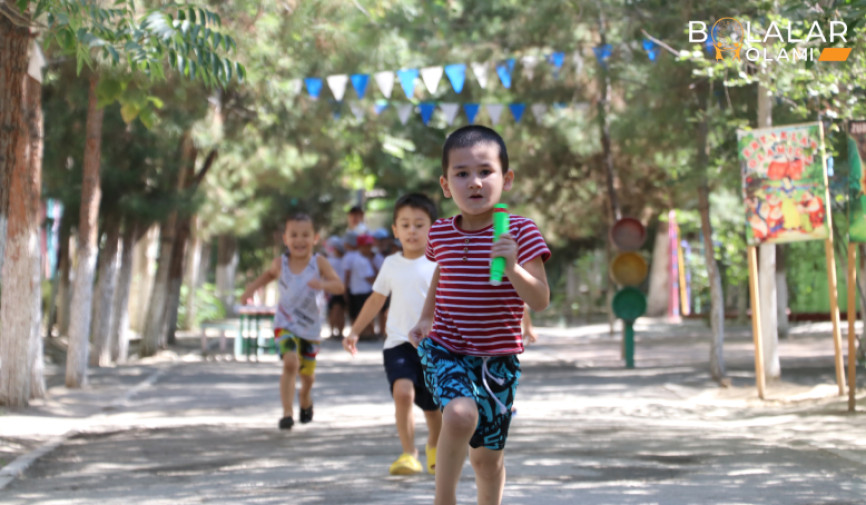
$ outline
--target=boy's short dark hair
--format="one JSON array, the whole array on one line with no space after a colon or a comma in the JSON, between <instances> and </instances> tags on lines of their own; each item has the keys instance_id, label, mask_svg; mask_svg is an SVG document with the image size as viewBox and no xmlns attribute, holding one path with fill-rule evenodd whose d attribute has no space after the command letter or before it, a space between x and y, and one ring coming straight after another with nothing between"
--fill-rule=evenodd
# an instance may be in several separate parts
<instances>
[{"instance_id":1,"label":"boy's short dark hair","mask_svg":"<svg viewBox=\"0 0 866 505\"><path fill-rule=\"evenodd\" d=\"M348 214L364 214L364 209L360 206L356 205L352 207L349 209Z\"/></svg>"},{"instance_id":2,"label":"boy's short dark hair","mask_svg":"<svg viewBox=\"0 0 866 505\"><path fill-rule=\"evenodd\" d=\"M286 224L289 222L308 222L314 224L312 217L308 213L299 212L289 216L286 220Z\"/></svg>"},{"instance_id":3,"label":"boy's short dark hair","mask_svg":"<svg viewBox=\"0 0 866 505\"><path fill-rule=\"evenodd\" d=\"M493 129L479 125L469 125L460 128L451 133L447 138L443 147L442 158L442 165L443 175L447 176L447 171L449 164L449 155L451 150L462 148L471 147L478 144L488 142L496 144L499 148L499 160L503 170L503 174L508 172L509 168L508 156L505 143L501 136Z\"/></svg>"},{"instance_id":4,"label":"boy's short dark hair","mask_svg":"<svg viewBox=\"0 0 866 505\"><path fill-rule=\"evenodd\" d=\"M421 193L410 193L400 197L395 203L393 215L393 222L396 223L397 217L400 210L405 207L409 207L421 210L425 212L430 218L432 224L437 218L437 211L434 202L428 197Z\"/></svg>"}]
</instances>

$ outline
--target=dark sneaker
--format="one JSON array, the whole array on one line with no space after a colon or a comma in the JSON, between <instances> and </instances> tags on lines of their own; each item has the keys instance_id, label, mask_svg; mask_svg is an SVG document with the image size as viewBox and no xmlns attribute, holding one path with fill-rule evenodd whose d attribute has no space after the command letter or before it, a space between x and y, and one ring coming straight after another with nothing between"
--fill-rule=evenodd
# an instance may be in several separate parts
<instances>
[{"instance_id":1,"label":"dark sneaker","mask_svg":"<svg viewBox=\"0 0 866 505\"><path fill-rule=\"evenodd\" d=\"M286 416L286 417L281 418L279 422L279 429L284 430L289 430L293 427L294 423L294 419L290 416Z\"/></svg>"},{"instance_id":2,"label":"dark sneaker","mask_svg":"<svg viewBox=\"0 0 866 505\"><path fill-rule=\"evenodd\" d=\"M300 408L300 423L308 423L312 421L313 415L313 405L307 408Z\"/></svg>"}]
</instances>

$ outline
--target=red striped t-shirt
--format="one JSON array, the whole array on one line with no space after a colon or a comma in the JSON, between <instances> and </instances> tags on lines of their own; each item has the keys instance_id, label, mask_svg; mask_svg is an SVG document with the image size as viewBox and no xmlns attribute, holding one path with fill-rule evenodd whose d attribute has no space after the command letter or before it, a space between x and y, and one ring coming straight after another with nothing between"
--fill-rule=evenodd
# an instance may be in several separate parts
<instances>
[{"instance_id":1,"label":"red striped t-shirt","mask_svg":"<svg viewBox=\"0 0 866 505\"><path fill-rule=\"evenodd\" d=\"M489 283L490 257L493 240L493 225L474 231L464 231L456 225L456 216L437 220L429 230L426 257L439 265L439 280L435 295L434 321L429 337L453 352L466 355L485 356L518 354L523 352L521 325L524 303L508 279L504 277L499 287ZM518 244L517 264L522 265L539 256L546 262L551 253L533 220L515 215L509 215L509 232Z\"/></svg>"}]
</instances>

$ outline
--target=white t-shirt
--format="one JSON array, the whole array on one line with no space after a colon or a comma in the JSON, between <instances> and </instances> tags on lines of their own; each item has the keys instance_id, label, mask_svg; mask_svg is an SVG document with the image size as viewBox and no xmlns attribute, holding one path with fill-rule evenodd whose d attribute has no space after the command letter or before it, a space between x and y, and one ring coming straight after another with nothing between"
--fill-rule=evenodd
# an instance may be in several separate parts
<instances>
[{"instance_id":1,"label":"white t-shirt","mask_svg":"<svg viewBox=\"0 0 866 505\"><path fill-rule=\"evenodd\" d=\"M386 257L379 273L372 287L373 291L386 296L393 294L391 299L386 328L387 337L383 348L388 349L409 341L408 335L410 330L418 323L437 264L422 256L413 260L406 259L401 252Z\"/></svg>"},{"instance_id":2,"label":"white t-shirt","mask_svg":"<svg viewBox=\"0 0 866 505\"><path fill-rule=\"evenodd\" d=\"M372 285L365 277L374 277L376 274L371 260L365 257L356 251L352 251L343 256L343 267L345 272L349 272L349 279L347 288L351 294L363 294L372 292Z\"/></svg>"}]
</instances>

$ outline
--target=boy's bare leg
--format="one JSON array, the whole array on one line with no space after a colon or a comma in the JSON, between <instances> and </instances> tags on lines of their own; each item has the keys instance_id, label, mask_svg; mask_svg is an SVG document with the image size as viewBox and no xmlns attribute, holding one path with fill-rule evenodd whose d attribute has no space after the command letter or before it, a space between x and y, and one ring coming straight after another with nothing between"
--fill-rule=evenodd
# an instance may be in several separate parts
<instances>
[{"instance_id":1,"label":"boy's bare leg","mask_svg":"<svg viewBox=\"0 0 866 505\"><path fill-rule=\"evenodd\" d=\"M428 429L427 445L430 447L438 447L439 438L442 426L442 412L437 409L432 411L424 411L425 418Z\"/></svg>"},{"instance_id":2,"label":"boy's bare leg","mask_svg":"<svg viewBox=\"0 0 866 505\"><path fill-rule=\"evenodd\" d=\"M418 452L415 445L414 412L413 411L414 393L414 383L408 379L403 378L395 380L392 391L395 405L395 414L397 429L403 452L418 457Z\"/></svg>"},{"instance_id":3,"label":"boy's bare leg","mask_svg":"<svg viewBox=\"0 0 866 505\"><path fill-rule=\"evenodd\" d=\"M314 375L301 375L301 388L299 392L299 403L301 408L310 408L313 404L311 392L315 379Z\"/></svg>"},{"instance_id":4,"label":"boy's bare leg","mask_svg":"<svg viewBox=\"0 0 866 505\"><path fill-rule=\"evenodd\" d=\"M478 505L500 505L503 494L506 473L504 463L504 450L495 450L479 447L470 450L470 459L475 475L476 484L478 492Z\"/></svg>"},{"instance_id":5,"label":"boy's bare leg","mask_svg":"<svg viewBox=\"0 0 866 505\"><path fill-rule=\"evenodd\" d=\"M463 397L452 399L445 407L442 418L442 427L438 443L436 465L436 489L434 505L456 505L456 492L457 486L467 454L469 442L476 428L478 420L478 409L474 399Z\"/></svg>"},{"instance_id":6,"label":"boy's bare leg","mask_svg":"<svg viewBox=\"0 0 866 505\"><path fill-rule=\"evenodd\" d=\"M289 352L283 356L283 368L280 380L280 392L283 409L283 416L288 417L293 415L293 404L295 389L296 378L299 367L299 358L296 352Z\"/></svg>"}]
</instances>

